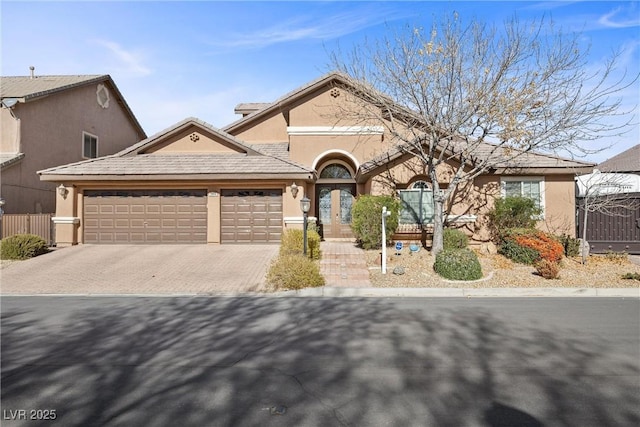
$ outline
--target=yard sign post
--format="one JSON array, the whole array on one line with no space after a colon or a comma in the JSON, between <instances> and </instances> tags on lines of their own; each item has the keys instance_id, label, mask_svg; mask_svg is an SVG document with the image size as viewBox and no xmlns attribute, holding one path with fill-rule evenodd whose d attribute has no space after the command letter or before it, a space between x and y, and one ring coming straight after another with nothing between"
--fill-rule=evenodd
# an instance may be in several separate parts
<instances>
[{"instance_id":1,"label":"yard sign post","mask_svg":"<svg viewBox=\"0 0 640 427\"><path fill-rule=\"evenodd\" d=\"M386 274L386 217L390 216L392 212L388 212L386 206L383 206L382 209L382 258L381 262L382 274Z\"/></svg>"}]
</instances>

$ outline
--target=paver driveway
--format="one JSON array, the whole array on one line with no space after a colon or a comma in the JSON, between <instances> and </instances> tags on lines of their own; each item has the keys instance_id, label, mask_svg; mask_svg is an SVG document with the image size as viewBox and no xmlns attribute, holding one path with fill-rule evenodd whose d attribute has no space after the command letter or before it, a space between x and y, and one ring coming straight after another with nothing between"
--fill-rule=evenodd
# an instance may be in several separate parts
<instances>
[{"instance_id":1,"label":"paver driveway","mask_svg":"<svg viewBox=\"0 0 640 427\"><path fill-rule=\"evenodd\" d=\"M2 294L224 294L256 292L264 290L264 278L270 262L279 249L279 245L79 245L55 250L48 254L24 261L14 262L4 266L0 272L0 290Z\"/></svg>"}]
</instances>

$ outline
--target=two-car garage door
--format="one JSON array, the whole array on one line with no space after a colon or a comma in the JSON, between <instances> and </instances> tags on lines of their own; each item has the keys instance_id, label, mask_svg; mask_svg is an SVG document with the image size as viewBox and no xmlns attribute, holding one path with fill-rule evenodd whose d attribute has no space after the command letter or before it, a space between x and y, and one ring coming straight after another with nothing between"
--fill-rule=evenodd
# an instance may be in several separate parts
<instances>
[{"instance_id":1,"label":"two-car garage door","mask_svg":"<svg viewBox=\"0 0 640 427\"><path fill-rule=\"evenodd\" d=\"M163 243L207 243L207 196L205 190L86 190L84 194L84 243ZM221 196L221 206L220 229L222 243L264 243L279 242L282 231L282 190L223 190Z\"/></svg>"},{"instance_id":2,"label":"two-car garage door","mask_svg":"<svg viewBox=\"0 0 640 427\"><path fill-rule=\"evenodd\" d=\"M207 239L206 190L138 190L114 191L84 191L84 243L97 243L206 243Z\"/></svg>"}]
</instances>

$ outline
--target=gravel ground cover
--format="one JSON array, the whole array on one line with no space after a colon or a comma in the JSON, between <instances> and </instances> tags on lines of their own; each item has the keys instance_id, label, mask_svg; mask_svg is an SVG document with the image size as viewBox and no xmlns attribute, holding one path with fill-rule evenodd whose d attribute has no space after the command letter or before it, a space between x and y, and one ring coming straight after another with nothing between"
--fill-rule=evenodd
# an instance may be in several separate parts
<instances>
[{"instance_id":1,"label":"gravel ground cover","mask_svg":"<svg viewBox=\"0 0 640 427\"><path fill-rule=\"evenodd\" d=\"M365 251L371 282L374 287L418 287L441 288L467 288L534 287L609 288L613 287L636 288L640 287L640 281L621 278L626 273L640 273L640 266L632 263L628 258L619 256L591 255L586 265L582 265L579 258L563 258L560 279L545 279L537 274L534 267L514 263L501 255L478 254L483 271L483 280L462 282L445 280L433 271L434 258L429 251L422 249L418 252L411 254L403 250L398 256L391 247L387 253L387 274L383 275L380 268L381 252L377 250ZM401 275L392 274L395 266L402 266L406 273Z\"/></svg>"}]
</instances>

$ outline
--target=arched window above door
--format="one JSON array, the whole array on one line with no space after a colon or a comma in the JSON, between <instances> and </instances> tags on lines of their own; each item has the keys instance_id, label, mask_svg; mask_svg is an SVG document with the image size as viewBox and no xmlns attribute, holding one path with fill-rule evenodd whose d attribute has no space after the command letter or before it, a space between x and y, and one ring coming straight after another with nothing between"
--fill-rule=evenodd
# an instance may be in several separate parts
<instances>
[{"instance_id":1,"label":"arched window above door","mask_svg":"<svg viewBox=\"0 0 640 427\"><path fill-rule=\"evenodd\" d=\"M341 164L334 163L329 165L322 169L320 176L321 179L352 179L352 175L348 168Z\"/></svg>"},{"instance_id":2,"label":"arched window above door","mask_svg":"<svg viewBox=\"0 0 640 427\"><path fill-rule=\"evenodd\" d=\"M427 190L431 189L431 184L426 181L422 180L418 180L414 182L413 182L410 187L412 189L423 189Z\"/></svg>"}]
</instances>

